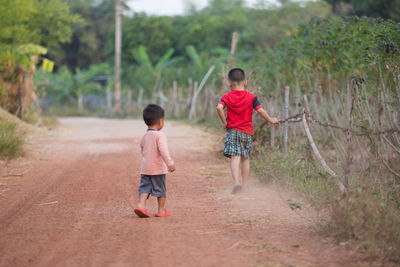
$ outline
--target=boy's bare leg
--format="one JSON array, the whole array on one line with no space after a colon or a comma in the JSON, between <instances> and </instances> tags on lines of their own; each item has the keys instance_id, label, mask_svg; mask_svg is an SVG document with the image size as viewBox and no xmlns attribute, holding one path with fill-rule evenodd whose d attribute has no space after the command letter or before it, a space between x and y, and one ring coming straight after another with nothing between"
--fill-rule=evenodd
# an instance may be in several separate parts
<instances>
[{"instance_id":1,"label":"boy's bare leg","mask_svg":"<svg viewBox=\"0 0 400 267\"><path fill-rule=\"evenodd\" d=\"M241 157L239 156L231 156L231 167L232 175L235 185L239 185L243 183L241 183L240 174L240 165Z\"/></svg>"},{"instance_id":2,"label":"boy's bare leg","mask_svg":"<svg viewBox=\"0 0 400 267\"><path fill-rule=\"evenodd\" d=\"M248 182L250 170L250 159L248 156L247 158L241 157L242 169L242 174L243 186L245 189L248 185Z\"/></svg>"},{"instance_id":3,"label":"boy's bare leg","mask_svg":"<svg viewBox=\"0 0 400 267\"><path fill-rule=\"evenodd\" d=\"M138 208L145 209L146 209L146 202L149 196L149 193L143 193L139 195L139 201Z\"/></svg>"},{"instance_id":4,"label":"boy's bare leg","mask_svg":"<svg viewBox=\"0 0 400 267\"><path fill-rule=\"evenodd\" d=\"M165 213L165 207L166 201L166 197L159 197L157 198L158 202L158 213L163 214Z\"/></svg>"}]
</instances>

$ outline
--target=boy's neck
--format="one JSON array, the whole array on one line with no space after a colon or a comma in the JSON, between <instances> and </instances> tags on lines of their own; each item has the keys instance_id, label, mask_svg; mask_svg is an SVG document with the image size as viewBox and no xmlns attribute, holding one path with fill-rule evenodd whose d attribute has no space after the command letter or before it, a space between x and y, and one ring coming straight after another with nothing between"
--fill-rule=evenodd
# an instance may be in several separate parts
<instances>
[{"instance_id":1,"label":"boy's neck","mask_svg":"<svg viewBox=\"0 0 400 267\"><path fill-rule=\"evenodd\" d=\"M156 125L154 126L148 126L148 129L146 130L150 131L148 130L153 131L159 131L158 126Z\"/></svg>"},{"instance_id":2,"label":"boy's neck","mask_svg":"<svg viewBox=\"0 0 400 267\"><path fill-rule=\"evenodd\" d=\"M237 91L246 90L245 87L241 86L243 87L231 87L231 90L234 91L234 90Z\"/></svg>"}]
</instances>

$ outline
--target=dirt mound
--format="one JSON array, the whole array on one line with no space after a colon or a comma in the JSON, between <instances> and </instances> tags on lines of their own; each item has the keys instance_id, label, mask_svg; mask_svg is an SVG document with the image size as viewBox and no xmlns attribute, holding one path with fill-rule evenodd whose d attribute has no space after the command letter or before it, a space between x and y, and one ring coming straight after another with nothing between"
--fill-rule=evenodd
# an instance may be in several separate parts
<instances>
[{"instance_id":1,"label":"dirt mound","mask_svg":"<svg viewBox=\"0 0 400 267\"><path fill-rule=\"evenodd\" d=\"M3 109L4 108L0 108L0 121L6 121L16 123L19 131L26 132L33 132L38 130L37 128L23 121L17 117Z\"/></svg>"}]
</instances>

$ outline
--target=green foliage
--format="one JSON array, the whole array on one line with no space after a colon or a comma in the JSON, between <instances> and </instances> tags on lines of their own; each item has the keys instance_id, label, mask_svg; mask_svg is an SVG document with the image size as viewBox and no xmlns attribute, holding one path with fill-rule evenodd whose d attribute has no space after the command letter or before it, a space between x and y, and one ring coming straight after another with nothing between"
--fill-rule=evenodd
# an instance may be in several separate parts
<instances>
[{"instance_id":1,"label":"green foliage","mask_svg":"<svg viewBox=\"0 0 400 267\"><path fill-rule=\"evenodd\" d=\"M69 42L58 46L52 46L49 51L49 57L60 65L67 65L71 71L75 71L76 68L85 69L89 68L93 64L99 64L105 61L104 53L105 45L110 37L111 38L110 32L114 26L114 3L110 0L103 0L99 1L95 0L62 0L70 6L71 13L76 14L85 19L79 23L74 24L72 28L72 34Z\"/></svg>"},{"instance_id":2,"label":"green foliage","mask_svg":"<svg viewBox=\"0 0 400 267\"><path fill-rule=\"evenodd\" d=\"M135 59L141 66L146 67L152 67L152 63L146 49L147 48L142 45L140 45L137 49L133 50L133 52L132 53Z\"/></svg>"},{"instance_id":3,"label":"green foliage","mask_svg":"<svg viewBox=\"0 0 400 267\"><path fill-rule=\"evenodd\" d=\"M247 8L243 6L244 1L212 0L208 7L198 11L194 10L185 16L167 17L148 16L142 13L135 13L132 17L124 16L122 26L122 52L123 70L127 70L131 74L125 74L124 77L132 75L131 70L132 65L141 64L131 50L144 46L153 65L161 59L170 49L174 49L173 57L178 66L190 64L191 59L188 55L186 50L187 46L194 46L199 56L205 52L207 57L219 56L222 50L229 50L233 31L237 31L242 37L238 43L247 62L255 51L275 46L283 38L294 31L298 24L305 22L314 17L325 18L332 15L329 5L323 2L315 2L297 3L287 2L281 8L259 9ZM85 19L85 22L74 26L71 43L58 48L52 47L49 52L51 59L62 65L67 65L72 72L77 68L86 69L91 65L106 61L113 62L114 50L114 0L91 1L75 0L65 0L70 6L72 12L78 14Z\"/></svg>"},{"instance_id":4,"label":"green foliage","mask_svg":"<svg viewBox=\"0 0 400 267\"><path fill-rule=\"evenodd\" d=\"M0 45L8 44L19 45L30 43L48 45L54 45L68 41L71 35L70 24L80 20L78 16L70 14L68 5L59 0L40 1L38 0L18 0L12 1L4 0L0 0L0 12L2 15L0 18L0 25L1 29L0 36Z\"/></svg>"},{"instance_id":5,"label":"green foliage","mask_svg":"<svg viewBox=\"0 0 400 267\"><path fill-rule=\"evenodd\" d=\"M186 52L190 59L191 59L193 63L198 65L201 64L199 55L198 54L194 46L190 45L186 47Z\"/></svg>"},{"instance_id":6,"label":"green foliage","mask_svg":"<svg viewBox=\"0 0 400 267\"><path fill-rule=\"evenodd\" d=\"M17 129L17 124L3 120L0 120L0 159L11 159L22 155L23 151L24 138L23 134L19 133Z\"/></svg>"},{"instance_id":7,"label":"green foliage","mask_svg":"<svg viewBox=\"0 0 400 267\"><path fill-rule=\"evenodd\" d=\"M38 71L35 78L36 89L40 96L45 96L52 99L57 104L67 104L76 103L78 96L85 94L97 94L104 95L106 90L94 79L98 76L106 76L110 77L112 73L112 67L104 62L104 64L92 65L90 69L86 70L77 69L74 74L65 67L59 69L57 73L50 73L43 71ZM112 83L110 79L107 83ZM109 85L105 86L109 88Z\"/></svg>"},{"instance_id":8,"label":"green foliage","mask_svg":"<svg viewBox=\"0 0 400 267\"><path fill-rule=\"evenodd\" d=\"M173 50L172 48L168 50L159 60L156 64L155 67L157 69L159 69L166 65L167 63L171 58L174 52L174 48Z\"/></svg>"},{"instance_id":9,"label":"green foliage","mask_svg":"<svg viewBox=\"0 0 400 267\"><path fill-rule=\"evenodd\" d=\"M400 1L376 0L365 0L361 1L357 0L324 0L333 5L333 9L340 15L352 15L373 17L378 18L391 19L395 21L400 21ZM344 5L346 4L350 5L347 7Z\"/></svg>"},{"instance_id":10,"label":"green foliage","mask_svg":"<svg viewBox=\"0 0 400 267\"><path fill-rule=\"evenodd\" d=\"M30 83L26 82L30 80L38 60L38 56L46 54L48 49L42 46L52 46L68 41L71 35L71 24L80 21L78 16L70 14L68 5L60 0L49 0L45 1L35 0L18 0L14 1L0 0L0 85L4 82L9 82L8 91L2 93L0 101L9 111L22 110L29 104L29 99L21 99L23 95L28 96L33 96L33 89ZM22 103L18 108L16 103ZM17 90L22 93L16 94ZM22 78L18 82L17 78ZM24 81L23 85L20 81Z\"/></svg>"}]
</instances>

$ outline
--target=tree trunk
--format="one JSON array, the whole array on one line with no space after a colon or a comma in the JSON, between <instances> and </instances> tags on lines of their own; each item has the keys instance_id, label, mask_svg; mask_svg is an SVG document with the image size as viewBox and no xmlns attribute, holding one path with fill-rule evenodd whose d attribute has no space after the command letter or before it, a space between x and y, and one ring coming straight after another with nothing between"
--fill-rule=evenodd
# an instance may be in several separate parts
<instances>
[{"instance_id":1,"label":"tree trunk","mask_svg":"<svg viewBox=\"0 0 400 267\"><path fill-rule=\"evenodd\" d=\"M116 26L115 33L115 66L114 79L115 83L114 87L115 107L114 106L115 111L119 112L121 109L121 94L120 90L121 84L120 78L121 66L121 42L122 38L121 25L121 9L120 0L116 0L115 9L115 28Z\"/></svg>"},{"instance_id":2,"label":"tree trunk","mask_svg":"<svg viewBox=\"0 0 400 267\"><path fill-rule=\"evenodd\" d=\"M230 59L228 65L228 72L231 69L234 64L234 56L236 48L240 35L235 32L233 32L231 46L230 55Z\"/></svg>"}]
</instances>

